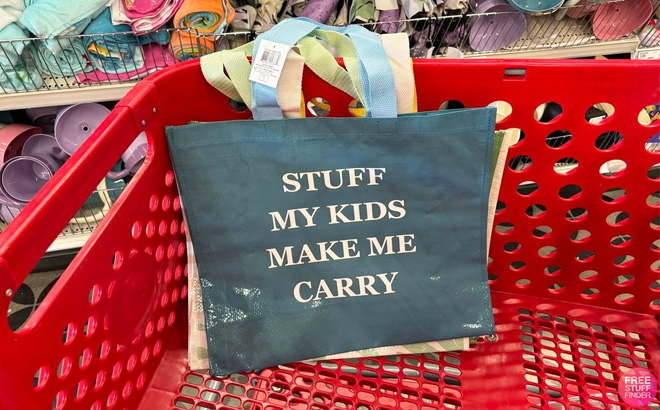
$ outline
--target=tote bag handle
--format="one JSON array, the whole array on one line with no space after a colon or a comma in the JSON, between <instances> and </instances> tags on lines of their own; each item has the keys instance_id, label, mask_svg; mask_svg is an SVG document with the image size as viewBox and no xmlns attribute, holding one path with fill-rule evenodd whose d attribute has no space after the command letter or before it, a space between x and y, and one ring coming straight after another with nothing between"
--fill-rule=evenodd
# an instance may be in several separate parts
<instances>
[{"instance_id":1,"label":"tote bag handle","mask_svg":"<svg viewBox=\"0 0 660 410\"><path fill-rule=\"evenodd\" d=\"M359 26L335 27L327 26L305 18L285 19L270 30L259 36L255 41L254 49L258 51L262 40L266 40L293 46L303 37L316 34L327 39L332 45L334 36L329 33L334 32L347 36L353 43L357 57L361 86L364 93L363 103L366 110L366 116L379 118L396 117L397 113L395 85L391 66L384 48L378 36ZM252 92L252 111L255 119L279 119L284 117L277 102L276 89L256 82L251 82ZM328 32L324 34L316 29Z\"/></svg>"},{"instance_id":2,"label":"tote bag handle","mask_svg":"<svg viewBox=\"0 0 660 410\"><path fill-rule=\"evenodd\" d=\"M344 57L344 63L351 74L337 63L335 58L316 38L308 37L302 38L297 45L305 64L317 75L325 81L354 98L358 99L364 104L363 94L360 82L358 65L353 45L349 38L340 34L323 32L318 31L319 36L324 38L328 37L332 38L331 42L340 56ZM204 56L200 60L201 70L207 82L219 91L233 100L243 102L251 108L252 92L249 77L251 66L246 57L253 55L254 41L235 49L225 50ZM280 104L290 106L290 100L299 99L301 94L302 68L298 63L290 64L290 60L294 60L293 52L290 52L285 63L285 68L277 89L277 98ZM297 83L283 81L286 75L298 79ZM289 117L298 117L288 110ZM291 74L291 70L297 71Z\"/></svg>"}]
</instances>

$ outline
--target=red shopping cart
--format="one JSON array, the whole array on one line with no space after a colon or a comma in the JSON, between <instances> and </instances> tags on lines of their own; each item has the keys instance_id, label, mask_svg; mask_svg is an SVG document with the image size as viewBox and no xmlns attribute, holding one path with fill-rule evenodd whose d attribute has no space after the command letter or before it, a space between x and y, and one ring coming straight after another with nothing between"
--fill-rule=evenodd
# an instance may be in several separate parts
<instances>
[{"instance_id":1,"label":"red shopping cart","mask_svg":"<svg viewBox=\"0 0 660 410\"><path fill-rule=\"evenodd\" d=\"M645 368L658 375L660 344L657 316L660 310L660 152L653 142L660 131L660 123L643 117L643 107L660 102L660 66L657 62L533 61L428 61L415 61L420 110L433 110L449 99L470 108L506 100L513 111L498 123L498 129L519 129L520 140L510 149L491 243L489 269L497 329L496 340L480 340L474 351L291 364L220 379L186 370L187 291L185 237L179 200L164 135L164 127L196 121L217 121L249 118L249 111L243 111L205 82L197 61L180 64L163 71L136 85L84 146L47 185L0 237L0 294L4 308L44 252L134 138L144 130L151 144L145 164L27 324L17 332L0 325L0 408L5 409L126 409L365 410L388 409L629 409L618 394L617 382L626 369ZM331 116L349 116L350 98L306 71L304 96L328 101ZM587 113L593 105L604 103L611 108L595 121ZM549 120L534 114L540 105L550 103L556 114ZM657 397L649 408L660 409Z\"/></svg>"}]
</instances>

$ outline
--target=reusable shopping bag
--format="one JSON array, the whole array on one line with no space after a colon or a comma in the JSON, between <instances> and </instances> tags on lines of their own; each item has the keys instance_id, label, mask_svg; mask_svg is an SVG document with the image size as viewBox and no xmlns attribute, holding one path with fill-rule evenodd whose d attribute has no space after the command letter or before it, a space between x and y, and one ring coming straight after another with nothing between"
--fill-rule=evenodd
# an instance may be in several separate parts
<instances>
[{"instance_id":1,"label":"reusable shopping bag","mask_svg":"<svg viewBox=\"0 0 660 410\"><path fill-rule=\"evenodd\" d=\"M379 39L367 31L351 26L343 29L324 27L347 35L353 41L360 75L360 95L368 118L283 119L274 88L253 81L251 107L255 120L188 125L167 129L170 149L199 269L212 375L221 375L354 350L427 341L493 334L493 321L486 272L486 223L495 110L491 108L425 113L397 117L396 97L392 70ZM260 39L291 45L320 27L316 22L288 19L256 39L256 60L265 55L260 49Z\"/></svg>"},{"instance_id":2,"label":"reusable shopping bag","mask_svg":"<svg viewBox=\"0 0 660 410\"><path fill-rule=\"evenodd\" d=\"M339 88L343 77L347 74L331 54L318 41L307 37L304 44L298 43L302 57L293 51L288 54L277 88L277 101L282 106L284 118L299 118L305 115L304 109L300 110L300 100L305 101L301 88L302 70L304 64L331 85ZM192 371L204 372L209 370L208 345L198 270L189 229L186 229L188 286L188 365ZM399 114L417 112L414 90L415 86L413 70L407 50L408 36L404 33L382 35L381 39L391 64L396 67L395 84L397 95L397 110ZM426 353L467 350L477 338L455 338L457 339L438 340L402 345L377 347L335 354L312 359L313 361ZM235 74L235 69L240 69L229 64L225 68L224 61L236 63L241 60L226 58L222 54L237 53L241 55L252 55L252 47L249 45L243 49L235 49L201 57L200 65L207 81L220 91L231 94L242 102L251 101L251 90L248 84L239 92L229 76L222 80L217 79L219 75L224 75L224 69ZM499 188L501 173L496 165L505 160L506 152L496 147L505 148L503 133L495 133L492 180L489 201L488 227L492 224ZM347 93L352 95L358 91L351 91L348 84ZM309 100L316 105L318 98ZM223 65L222 72L219 67L221 61ZM237 79L243 78L239 73ZM359 110L360 116L363 110Z\"/></svg>"}]
</instances>

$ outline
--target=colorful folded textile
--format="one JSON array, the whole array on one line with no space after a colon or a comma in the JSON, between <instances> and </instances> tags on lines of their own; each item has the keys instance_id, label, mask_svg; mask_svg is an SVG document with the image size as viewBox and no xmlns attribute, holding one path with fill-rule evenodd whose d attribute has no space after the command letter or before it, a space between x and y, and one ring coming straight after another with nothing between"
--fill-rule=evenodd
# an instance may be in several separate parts
<instances>
[{"instance_id":1,"label":"colorful folded textile","mask_svg":"<svg viewBox=\"0 0 660 410\"><path fill-rule=\"evenodd\" d=\"M330 16L337 6L340 0L309 0L305 6L301 14L301 17L306 17L321 23L325 24L328 20Z\"/></svg>"},{"instance_id":2,"label":"colorful folded textile","mask_svg":"<svg viewBox=\"0 0 660 410\"><path fill-rule=\"evenodd\" d=\"M262 32L268 30L278 23L280 19L279 17L284 4L284 0L260 0L255 23L253 29L258 32Z\"/></svg>"},{"instance_id":3,"label":"colorful folded textile","mask_svg":"<svg viewBox=\"0 0 660 410\"><path fill-rule=\"evenodd\" d=\"M349 12L349 22L352 24L366 23L374 21L375 15L375 8L373 0L353 0Z\"/></svg>"},{"instance_id":4,"label":"colorful folded textile","mask_svg":"<svg viewBox=\"0 0 660 410\"><path fill-rule=\"evenodd\" d=\"M71 76L79 73L92 71L93 70L86 52L83 42L80 38L55 38L60 44L61 52L55 54L43 41L35 41L30 44L29 49L38 69L42 74L55 77Z\"/></svg>"},{"instance_id":5,"label":"colorful folded textile","mask_svg":"<svg viewBox=\"0 0 660 410\"><path fill-rule=\"evenodd\" d=\"M29 91L38 89L43 86L43 79L38 73L34 64L30 58L24 58L22 63L11 68L0 67L0 93L11 93L23 91Z\"/></svg>"},{"instance_id":6,"label":"colorful folded textile","mask_svg":"<svg viewBox=\"0 0 660 410\"><path fill-rule=\"evenodd\" d=\"M29 42L27 39L29 35L26 31L21 29L17 24L13 23L8 25L0 31L0 42L0 66L4 68L7 67L11 67L19 63L20 57L25 47ZM10 42L6 40L15 40Z\"/></svg>"},{"instance_id":7,"label":"colorful folded textile","mask_svg":"<svg viewBox=\"0 0 660 410\"><path fill-rule=\"evenodd\" d=\"M292 18L301 16L303 11L306 6L307 0L288 0L285 5L285 9L282 15L281 20L288 18Z\"/></svg>"},{"instance_id":8,"label":"colorful folded textile","mask_svg":"<svg viewBox=\"0 0 660 410\"><path fill-rule=\"evenodd\" d=\"M251 31L256 20L257 12L253 6L247 5L235 8L235 16L233 20L230 25L233 32L246 31Z\"/></svg>"},{"instance_id":9,"label":"colorful folded textile","mask_svg":"<svg viewBox=\"0 0 660 410\"><path fill-rule=\"evenodd\" d=\"M337 14L334 21L334 24L338 26L345 26L349 24L348 21L348 12L349 8L348 1L346 0L340 0L340 4L338 8Z\"/></svg>"},{"instance_id":10,"label":"colorful folded textile","mask_svg":"<svg viewBox=\"0 0 660 410\"><path fill-rule=\"evenodd\" d=\"M468 0L445 0L444 5L444 9L447 10L456 10L460 11L461 14L466 14L469 10L469 4Z\"/></svg>"},{"instance_id":11,"label":"colorful folded textile","mask_svg":"<svg viewBox=\"0 0 660 410\"><path fill-rule=\"evenodd\" d=\"M137 0L133 2L129 2L131 9L127 8L126 0L116 0L111 3L110 7L113 25L130 25L134 31L154 30L162 27L172 18L182 5L184 0ZM158 7L154 10L151 6L152 4Z\"/></svg>"},{"instance_id":12,"label":"colorful folded textile","mask_svg":"<svg viewBox=\"0 0 660 410\"><path fill-rule=\"evenodd\" d=\"M158 12L166 6L168 0L124 0L122 2L126 10L132 13L143 15L152 15Z\"/></svg>"},{"instance_id":13,"label":"colorful folded textile","mask_svg":"<svg viewBox=\"0 0 660 410\"><path fill-rule=\"evenodd\" d=\"M143 57L144 63L139 69L127 72L109 73L98 70L88 73L81 73L76 76L77 81L84 84L89 83L114 82L133 80L147 76L149 74L176 63L172 55L169 50L168 46L156 44L146 44L140 53Z\"/></svg>"},{"instance_id":14,"label":"colorful folded textile","mask_svg":"<svg viewBox=\"0 0 660 410\"><path fill-rule=\"evenodd\" d=\"M185 61L201 57L201 56L215 52L215 40L210 36L198 36L186 31L177 31L172 34L172 39L170 45L170 50L174 57L178 61Z\"/></svg>"},{"instance_id":15,"label":"colorful folded textile","mask_svg":"<svg viewBox=\"0 0 660 410\"><path fill-rule=\"evenodd\" d=\"M78 34L82 32L87 24L100 12L107 6L109 0L38 0L33 2L25 8L19 20L21 24L36 36L41 37L51 38L58 35L71 34Z\"/></svg>"},{"instance_id":16,"label":"colorful folded textile","mask_svg":"<svg viewBox=\"0 0 660 410\"><path fill-rule=\"evenodd\" d=\"M227 26L233 21L235 12L228 0L185 0L180 8L174 17L174 27L184 29L188 28L195 29L200 33L207 34L217 34L223 32Z\"/></svg>"},{"instance_id":17,"label":"colorful folded textile","mask_svg":"<svg viewBox=\"0 0 660 410\"><path fill-rule=\"evenodd\" d=\"M23 12L25 8L25 4L24 0L3 0L0 5L0 31L10 24L17 22Z\"/></svg>"},{"instance_id":18,"label":"colorful folded textile","mask_svg":"<svg viewBox=\"0 0 660 410\"><path fill-rule=\"evenodd\" d=\"M26 46L29 42L27 39L29 34L15 23L11 23L0 31L0 41L5 41L0 43L0 93L11 93L19 91L26 91L40 88L43 84L43 80L37 71L33 61L25 50ZM5 40L15 40L10 42Z\"/></svg>"},{"instance_id":19,"label":"colorful folded textile","mask_svg":"<svg viewBox=\"0 0 660 410\"><path fill-rule=\"evenodd\" d=\"M142 50L139 46L151 43L168 44L170 39L169 33L164 30L137 36L130 33L131 27L127 25L113 25L110 9L107 9L86 28L84 42L84 46L94 68L103 72L116 74L130 72L141 69L145 62L142 54Z\"/></svg>"},{"instance_id":20,"label":"colorful folded textile","mask_svg":"<svg viewBox=\"0 0 660 410\"><path fill-rule=\"evenodd\" d=\"M215 42L215 51L233 49L248 43L251 39L249 33L255 23L257 12L255 8L249 5L244 5L235 9L235 15L233 20L230 25L230 31L237 34L233 35L218 36ZM240 33L245 33L245 35L241 35Z\"/></svg>"},{"instance_id":21,"label":"colorful folded textile","mask_svg":"<svg viewBox=\"0 0 660 410\"><path fill-rule=\"evenodd\" d=\"M410 19L420 17L429 16L433 13L437 6L434 0L402 0L402 8L406 18ZM442 1L437 1L441 4L442 4Z\"/></svg>"}]
</instances>

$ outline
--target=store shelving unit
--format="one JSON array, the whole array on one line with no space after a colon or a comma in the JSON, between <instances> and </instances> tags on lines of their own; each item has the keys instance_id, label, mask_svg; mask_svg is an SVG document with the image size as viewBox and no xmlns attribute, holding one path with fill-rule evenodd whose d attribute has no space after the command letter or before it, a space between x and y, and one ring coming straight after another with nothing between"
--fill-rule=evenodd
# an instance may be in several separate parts
<instances>
[{"instance_id":1,"label":"store shelving unit","mask_svg":"<svg viewBox=\"0 0 660 410\"><path fill-rule=\"evenodd\" d=\"M592 31L588 16L580 19L573 19L566 17L560 20L556 20L553 14L538 16L527 16L527 28L519 40L510 46L503 49L487 53L469 52L465 53L465 58L548 58L552 59L561 58L573 58L634 52L638 46L639 40L635 34L630 34L614 40L602 41L595 37Z\"/></svg>"},{"instance_id":2,"label":"store shelving unit","mask_svg":"<svg viewBox=\"0 0 660 410\"><path fill-rule=\"evenodd\" d=\"M513 46L512 49L493 52L486 55L478 53L469 53L464 55L464 58L496 58L541 59L552 59L575 58L617 54L632 53L636 51L638 46L638 39L631 37L628 38L605 42L591 42L585 41L581 44L575 44L564 47L541 47L534 49L516 49ZM591 40L586 35L583 40Z\"/></svg>"},{"instance_id":3,"label":"store shelving unit","mask_svg":"<svg viewBox=\"0 0 660 410\"><path fill-rule=\"evenodd\" d=\"M101 85L97 85L64 89L52 89L10 94L0 94L0 111L7 110L54 106L81 103L92 102L115 101L120 99L132 88L135 83L132 82L128 83Z\"/></svg>"}]
</instances>

